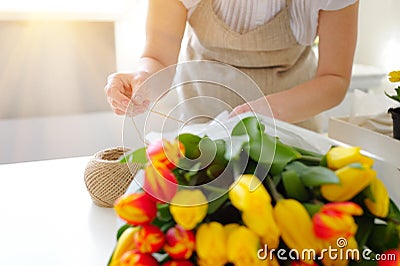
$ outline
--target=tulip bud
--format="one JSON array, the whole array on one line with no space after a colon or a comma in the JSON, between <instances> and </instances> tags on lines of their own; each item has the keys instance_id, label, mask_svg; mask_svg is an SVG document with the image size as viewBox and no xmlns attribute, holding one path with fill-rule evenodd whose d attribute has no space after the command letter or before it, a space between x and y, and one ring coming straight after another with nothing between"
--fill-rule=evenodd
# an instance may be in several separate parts
<instances>
[{"instance_id":1,"label":"tulip bud","mask_svg":"<svg viewBox=\"0 0 400 266\"><path fill-rule=\"evenodd\" d=\"M257 265L265 265L267 261L264 261L258 258L258 253L260 242L258 236L248 228L244 226L241 226L235 229L228 235L226 244L228 260L236 266Z\"/></svg>"},{"instance_id":2,"label":"tulip bud","mask_svg":"<svg viewBox=\"0 0 400 266\"><path fill-rule=\"evenodd\" d=\"M327 152L326 156L328 168L335 170L346 166L353 163L359 163L363 165L367 165L370 168L373 164L373 160L367 156L361 155L360 151L360 147L345 147L337 146L339 147L334 147Z\"/></svg>"},{"instance_id":3,"label":"tulip bud","mask_svg":"<svg viewBox=\"0 0 400 266\"><path fill-rule=\"evenodd\" d=\"M327 184L321 186L321 193L324 198L332 202L338 202L347 201L351 199L359 193L366 187L368 186L376 175L376 171L364 165L365 166L359 167L347 166L335 171L335 173L339 179L340 183L338 184Z\"/></svg>"},{"instance_id":4,"label":"tulip bud","mask_svg":"<svg viewBox=\"0 0 400 266\"><path fill-rule=\"evenodd\" d=\"M164 249L172 259L189 259L191 256L195 248L195 236L193 232L185 229L178 225L169 229L166 234L166 244L164 245Z\"/></svg>"},{"instance_id":5,"label":"tulip bud","mask_svg":"<svg viewBox=\"0 0 400 266\"><path fill-rule=\"evenodd\" d=\"M400 266L400 250L398 249L391 249L384 252L384 253L380 255L382 259L383 258L387 258L384 260L379 260L378 262L378 266Z\"/></svg>"},{"instance_id":6,"label":"tulip bud","mask_svg":"<svg viewBox=\"0 0 400 266\"><path fill-rule=\"evenodd\" d=\"M194 266L194 265L191 261L187 260L172 260L167 262L163 264L161 265L163 266Z\"/></svg>"},{"instance_id":7,"label":"tulip bud","mask_svg":"<svg viewBox=\"0 0 400 266\"><path fill-rule=\"evenodd\" d=\"M158 266L159 264L158 262L154 257L149 254L140 253L140 252L136 250L131 250L133 251L128 251L124 253L124 254L120 260L118 266Z\"/></svg>"},{"instance_id":8,"label":"tulip bud","mask_svg":"<svg viewBox=\"0 0 400 266\"><path fill-rule=\"evenodd\" d=\"M137 247L136 246L134 242L134 236L135 232L139 229L136 227L129 227L123 232L119 238L111 259L110 266L118 265L120 259L123 255L124 253L128 251L133 250Z\"/></svg>"},{"instance_id":9,"label":"tulip bud","mask_svg":"<svg viewBox=\"0 0 400 266\"><path fill-rule=\"evenodd\" d=\"M176 193L178 189L178 183L176 178L172 172L168 168L162 167L156 167L152 164L148 164L145 169L145 177L144 181L143 190L156 201L162 202L162 203L166 202L170 202L170 201Z\"/></svg>"},{"instance_id":10,"label":"tulip bud","mask_svg":"<svg viewBox=\"0 0 400 266\"><path fill-rule=\"evenodd\" d=\"M261 203L259 204L270 203L271 199L267 191L260 181L256 176L252 175L241 175L231 186L229 192L229 197L232 203L237 209L242 211L246 209L251 208L254 203L253 199L257 199L257 201Z\"/></svg>"},{"instance_id":11,"label":"tulip bud","mask_svg":"<svg viewBox=\"0 0 400 266\"><path fill-rule=\"evenodd\" d=\"M242 216L243 221L246 226L254 232L260 237L263 244L267 244L271 248L277 248L279 243L280 233L279 227L277 225L274 218L272 205L270 203L266 204L258 204L261 202L253 201L253 208L248 210L243 211Z\"/></svg>"},{"instance_id":12,"label":"tulip bud","mask_svg":"<svg viewBox=\"0 0 400 266\"><path fill-rule=\"evenodd\" d=\"M142 253L152 253L157 252L163 247L165 240L165 238L163 232L157 227L153 225L143 225L135 232L134 236L134 240L137 250L138 250Z\"/></svg>"},{"instance_id":13,"label":"tulip bud","mask_svg":"<svg viewBox=\"0 0 400 266\"><path fill-rule=\"evenodd\" d=\"M365 204L370 212L374 215L381 218L385 218L388 214L389 210L389 204L390 202L388 193L385 186L382 181L375 177L370 184L370 189L374 200L372 200L368 198L365 199Z\"/></svg>"},{"instance_id":14,"label":"tulip bud","mask_svg":"<svg viewBox=\"0 0 400 266\"><path fill-rule=\"evenodd\" d=\"M193 229L197 224L203 220L207 213L208 205L207 199L204 195L200 190L179 190L173 198L170 205L170 212L177 224L181 225L184 229L189 230Z\"/></svg>"},{"instance_id":15,"label":"tulip bud","mask_svg":"<svg viewBox=\"0 0 400 266\"><path fill-rule=\"evenodd\" d=\"M154 166L163 168L172 169L176 167L178 163L180 158L184 157L184 147L182 143L177 140L172 143L167 140L162 140L160 139L149 144L146 149L146 152L149 159Z\"/></svg>"},{"instance_id":16,"label":"tulip bud","mask_svg":"<svg viewBox=\"0 0 400 266\"><path fill-rule=\"evenodd\" d=\"M114 205L114 208L119 217L126 221L128 223L134 225L140 225L152 222L155 217L156 217L157 211L156 203L145 193L136 193L128 195L124 195L119 198Z\"/></svg>"},{"instance_id":17,"label":"tulip bud","mask_svg":"<svg viewBox=\"0 0 400 266\"><path fill-rule=\"evenodd\" d=\"M345 202L343 203L330 203L323 206L318 213L315 214L312 219L314 231L315 235L319 238L329 241L330 243L334 243L338 238L345 238L347 239L355 235L357 229L357 225L353 219L352 215L361 215L363 212L361 207L354 203L350 202Z\"/></svg>"},{"instance_id":18,"label":"tulip bud","mask_svg":"<svg viewBox=\"0 0 400 266\"><path fill-rule=\"evenodd\" d=\"M281 232L281 236L287 246L292 249L295 249L301 253L304 249L312 249L317 252L321 250L324 244L323 241L318 239L314 234L312 221L304 206L299 202L293 199L285 199L277 202L274 208L274 214L275 220ZM313 261L306 261L307 263L311 263Z\"/></svg>"},{"instance_id":19,"label":"tulip bud","mask_svg":"<svg viewBox=\"0 0 400 266\"><path fill-rule=\"evenodd\" d=\"M227 259L226 242L227 238L224 226L217 222L212 222L207 224L202 224L198 229L196 235L196 251L199 258L199 265L221 266L227 264Z\"/></svg>"}]
</instances>

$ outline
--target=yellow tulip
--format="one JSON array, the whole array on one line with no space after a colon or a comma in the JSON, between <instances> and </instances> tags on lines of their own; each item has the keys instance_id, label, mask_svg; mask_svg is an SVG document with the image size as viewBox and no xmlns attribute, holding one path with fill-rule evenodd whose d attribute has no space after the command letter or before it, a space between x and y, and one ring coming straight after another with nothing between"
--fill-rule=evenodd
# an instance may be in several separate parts
<instances>
[{"instance_id":1,"label":"yellow tulip","mask_svg":"<svg viewBox=\"0 0 400 266\"><path fill-rule=\"evenodd\" d=\"M392 82L400 82L400 71L393 71L389 73L389 81Z\"/></svg>"},{"instance_id":2,"label":"yellow tulip","mask_svg":"<svg viewBox=\"0 0 400 266\"><path fill-rule=\"evenodd\" d=\"M227 254L228 260L236 266L243 266L264 265L268 265L268 260L262 260L258 258L258 251L260 246L260 242L258 236L248 228L244 226L240 226L232 231L228 236L226 246L227 244Z\"/></svg>"},{"instance_id":3,"label":"yellow tulip","mask_svg":"<svg viewBox=\"0 0 400 266\"><path fill-rule=\"evenodd\" d=\"M324 266L347 266L351 260L356 260L360 259L361 255L359 254L362 252L358 252L358 246L357 242L354 237L351 237L347 239L340 239L336 242L331 243L331 248L337 250L337 252L332 254L337 256L337 258L334 257L336 256L329 256L328 253L323 253L326 255L324 256L323 257L322 262Z\"/></svg>"},{"instance_id":4,"label":"yellow tulip","mask_svg":"<svg viewBox=\"0 0 400 266\"><path fill-rule=\"evenodd\" d=\"M388 214L389 208L389 196L385 186L381 180L375 177L370 184L370 188L373 196L374 197L374 201L368 198L365 199L365 203L369 211L374 215L381 218L385 218Z\"/></svg>"},{"instance_id":5,"label":"yellow tulip","mask_svg":"<svg viewBox=\"0 0 400 266\"><path fill-rule=\"evenodd\" d=\"M275 248L278 247L280 234L280 230L275 221L273 213L273 206L269 203L260 204L255 200L253 204L254 208L247 210L243 211L242 216L243 221L246 226L254 232L261 238L261 242L271 248Z\"/></svg>"},{"instance_id":6,"label":"yellow tulip","mask_svg":"<svg viewBox=\"0 0 400 266\"><path fill-rule=\"evenodd\" d=\"M245 225L247 226L261 238L262 242L272 248L276 248L278 246L280 233L273 217L273 209L271 203L271 197L263 185L257 177L253 175L242 175L231 187L229 193L229 197L233 205L238 209L242 211L242 218Z\"/></svg>"},{"instance_id":7,"label":"yellow tulip","mask_svg":"<svg viewBox=\"0 0 400 266\"><path fill-rule=\"evenodd\" d=\"M324 247L324 242L316 237L314 233L312 221L304 206L299 202L293 199L285 199L277 202L276 206L274 208L274 217L281 232L281 236L286 245L292 249L296 249L301 255L304 249L313 249L318 253ZM311 264L313 260L305 261Z\"/></svg>"},{"instance_id":8,"label":"yellow tulip","mask_svg":"<svg viewBox=\"0 0 400 266\"><path fill-rule=\"evenodd\" d=\"M252 200L256 198L260 203L270 203L271 199L267 191L260 181L256 176L252 175L242 175L231 185L229 193L229 197L232 203L237 209L242 211L251 207L254 203Z\"/></svg>"},{"instance_id":9,"label":"yellow tulip","mask_svg":"<svg viewBox=\"0 0 400 266\"><path fill-rule=\"evenodd\" d=\"M207 213L208 207L207 199L203 193L199 190L179 190L171 200L170 211L175 221L186 230L191 230L196 227L197 224L203 220Z\"/></svg>"},{"instance_id":10,"label":"yellow tulip","mask_svg":"<svg viewBox=\"0 0 400 266\"><path fill-rule=\"evenodd\" d=\"M339 177L340 184L327 184L321 186L321 193L324 198L330 201L334 202L338 202L347 201L351 199L359 193L365 188L369 185L376 175L376 171L365 165L361 167L357 167L347 166L335 171L335 174Z\"/></svg>"},{"instance_id":11,"label":"yellow tulip","mask_svg":"<svg viewBox=\"0 0 400 266\"><path fill-rule=\"evenodd\" d=\"M225 230L223 225L216 222L212 222L207 224L202 224L198 229L196 235L196 251L199 258L198 262L200 266L220 266L224 265L228 262L227 260L226 239L227 239Z\"/></svg>"},{"instance_id":12,"label":"yellow tulip","mask_svg":"<svg viewBox=\"0 0 400 266\"><path fill-rule=\"evenodd\" d=\"M355 163L359 163L364 165L368 165L370 167L372 166L374 161L370 158L361 154L360 151L360 147L343 147L339 146L333 148L328 151L326 155L327 163L328 167L334 170L347 166L349 164Z\"/></svg>"},{"instance_id":13,"label":"yellow tulip","mask_svg":"<svg viewBox=\"0 0 400 266\"><path fill-rule=\"evenodd\" d=\"M123 232L119 238L116 246L111 259L110 266L115 266L119 264L119 261L125 252L132 250L134 250L136 247L134 240L134 236L135 234L139 229L139 227L129 227Z\"/></svg>"}]
</instances>

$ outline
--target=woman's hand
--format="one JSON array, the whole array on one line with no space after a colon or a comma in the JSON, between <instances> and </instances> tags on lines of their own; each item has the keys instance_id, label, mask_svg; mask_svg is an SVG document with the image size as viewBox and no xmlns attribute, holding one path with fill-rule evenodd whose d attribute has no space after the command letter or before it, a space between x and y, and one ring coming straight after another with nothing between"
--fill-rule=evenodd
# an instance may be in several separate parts
<instances>
[{"instance_id":1,"label":"woman's hand","mask_svg":"<svg viewBox=\"0 0 400 266\"><path fill-rule=\"evenodd\" d=\"M115 73L109 76L107 80L107 84L104 89L107 96L107 100L109 103L113 111L118 115L136 115L144 112L148 108L149 102L146 91L138 90L141 84L146 80L149 75L147 72L141 71L130 73ZM135 94L134 98L132 99L133 94Z\"/></svg>"},{"instance_id":2,"label":"woman's hand","mask_svg":"<svg viewBox=\"0 0 400 266\"><path fill-rule=\"evenodd\" d=\"M258 99L235 107L230 114L230 118L231 117L248 112L251 112L271 117L273 116L272 113L271 109L266 97L262 97Z\"/></svg>"}]
</instances>

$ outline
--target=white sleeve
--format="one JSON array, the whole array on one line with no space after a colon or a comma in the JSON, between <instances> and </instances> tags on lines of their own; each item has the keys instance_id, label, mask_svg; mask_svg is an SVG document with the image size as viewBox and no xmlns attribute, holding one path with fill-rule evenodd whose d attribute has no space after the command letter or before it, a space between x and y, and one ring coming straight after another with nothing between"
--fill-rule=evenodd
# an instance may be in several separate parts
<instances>
[{"instance_id":1,"label":"white sleeve","mask_svg":"<svg viewBox=\"0 0 400 266\"><path fill-rule=\"evenodd\" d=\"M305 45L312 45L317 33L319 10L338 10L346 7L358 1L356 0L296 0L293 5L291 9L291 27L296 39L300 44Z\"/></svg>"},{"instance_id":2,"label":"white sleeve","mask_svg":"<svg viewBox=\"0 0 400 266\"><path fill-rule=\"evenodd\" d=\"M184 5L188 11L188 18L189 18L201 0L178 0Z\"/></svg>"}]
</instances>

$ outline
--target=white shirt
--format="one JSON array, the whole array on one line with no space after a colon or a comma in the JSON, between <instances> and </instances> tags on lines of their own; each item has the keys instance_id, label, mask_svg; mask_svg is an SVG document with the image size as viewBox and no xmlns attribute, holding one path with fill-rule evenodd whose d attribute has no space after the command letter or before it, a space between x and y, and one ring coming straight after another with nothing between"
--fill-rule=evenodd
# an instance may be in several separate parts
<instances>
[{"instance_id":1,"label":"white shirt","mask_svg":"<svg viewBox=\"0 0 400 266\"><path fill-rule=\"evenodd\" d=\"M234 31L242 33L246 32L266 23L278 13L281 9L285 7L285 0L213 0L213 8L216 14ZM319 10L338 10L348 6L356 2L358 0L293 0L290 8L290 25L294 35L299 44L306 45L310 45L314 42L317 32ZM201 0L180 0L188 11L188 18L192 14Z\"/></svg>"}]
</instances>

